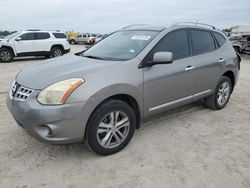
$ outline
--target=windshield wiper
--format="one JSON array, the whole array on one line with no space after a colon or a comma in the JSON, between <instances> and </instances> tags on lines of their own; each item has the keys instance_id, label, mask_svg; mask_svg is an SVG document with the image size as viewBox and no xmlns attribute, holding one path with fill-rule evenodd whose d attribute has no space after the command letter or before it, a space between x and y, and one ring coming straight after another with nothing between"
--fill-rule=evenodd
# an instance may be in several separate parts
<instances>
[{"instance_id":1,"label":"windshield wiper","mask_svg":"<svg viewBox=\"0 0 250 188\"><path fill-rule=\"evenodd\" d=\"M105 59L100 57L89 55L81 55L84 57L95 59L103 60Z\"/></svg>"}]
</instances>

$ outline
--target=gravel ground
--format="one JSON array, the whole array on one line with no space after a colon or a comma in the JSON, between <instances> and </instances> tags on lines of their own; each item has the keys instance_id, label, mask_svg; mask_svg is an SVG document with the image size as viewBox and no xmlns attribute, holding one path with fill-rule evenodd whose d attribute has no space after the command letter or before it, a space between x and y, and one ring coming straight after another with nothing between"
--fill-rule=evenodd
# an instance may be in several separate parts
<instances>
[{"instance_id":1,"label":"gravel ground","mask_svg":"<svg viewBox=\"0 0 250 188\"><path fill-rule=\"evenodd\" d=\"M131 142L123 151L111 156L101 157L89 152L83 144L59 145L51 145L42 143L32 138L17 126L6 108L5 101L6 93L17 72L30 64L40 62L36 59L21 59L9 64L0 64L0 187L88 187L92 188L103 187L184 187L195 187L199 188L222 187L231 188L250 187L250 102L249 98L250 90L250 57L243 57L239 81L228 105L225 109L218 111L211 111L198 102L154 117L144 122L141 129L137 130ZM84 46L72 46L74 52L80 51Z\"/></svg>"}]
</instances>

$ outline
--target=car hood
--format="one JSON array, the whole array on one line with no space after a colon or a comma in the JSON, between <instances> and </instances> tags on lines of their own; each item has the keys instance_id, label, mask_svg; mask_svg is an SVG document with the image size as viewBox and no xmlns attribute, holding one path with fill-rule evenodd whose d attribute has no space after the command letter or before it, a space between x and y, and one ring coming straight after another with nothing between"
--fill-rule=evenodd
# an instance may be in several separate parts
<instances>
[{"instance_id":1,"label":"car hood","mask_svg":"<svg viewBox=\"0 0 250 188\"><path fill-rule=\"evenodd\" d=\"M119 63L118 61L108 61L92 59L73 55L66 55L64 56L44 61L40 63L34 64L26 68L19 73L16 78L17 83L26 87L34 89L43 89L48 86L54 83L64 80L72 78L83 78L87 75L113 66Z\"/></svg>"}]
</instances>

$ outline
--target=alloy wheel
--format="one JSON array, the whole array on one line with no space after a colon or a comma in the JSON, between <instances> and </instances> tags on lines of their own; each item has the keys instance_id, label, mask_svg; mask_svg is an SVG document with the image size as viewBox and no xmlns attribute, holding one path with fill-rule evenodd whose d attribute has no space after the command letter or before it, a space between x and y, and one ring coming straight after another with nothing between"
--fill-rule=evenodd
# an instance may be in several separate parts
<instances>
[{"instance_id":1,"label":"alloy wheel","mask_svg":"<svg viewBox=\"0 0 250 188\"><path fill-rule=\"evenodd\" d=\"M220 106L223 106L227 101L230 95L230 86L228 82L223 82L220 87L218 91L217 97L217 101Z\"/></svg>"},{"instance_id":2,"label":"alloy wheel","mask_svg":"<svg viewBox=\"0 0 250 188\"><path fill-rule=\"evenodd\" d=\"M7 51L1 51L0 54L0 59L5 62L9 62L11 60L12 56L11 52Z\"/></svg>"},{"instance_id":3,"label":"alloy wheel","mask_svg":"<svg viewBox=\"0 0 250 188\"><path fill-rule=\"evenodd\" d=\"M130 127L130 122L128 116L124 113L120 111L113 111L104 117L100 123L97 130L97 139L99 143L102 147L110 149L110 148L114 148L118 146L125 140L128 135Z\"/></svg>"},{"instance_id":4,"label":"alloy wheel","mask_svg":"<svg viewBox=\"0 0 250 188\"><path fill-rule=\"evenodd\" d=\"M62 56L63 55L61 50L59 49L55 49L54 52L53 56L55 57Z\"/></svg>"}]
</instances>

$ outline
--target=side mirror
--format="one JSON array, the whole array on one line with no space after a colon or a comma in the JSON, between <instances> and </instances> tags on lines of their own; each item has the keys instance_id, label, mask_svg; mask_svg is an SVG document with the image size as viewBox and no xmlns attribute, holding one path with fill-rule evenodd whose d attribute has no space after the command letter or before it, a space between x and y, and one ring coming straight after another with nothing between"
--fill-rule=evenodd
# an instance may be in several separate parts
<instances>
[{"instance_id":1,"label":"side mirror","mask_svg":"<svg viewBox=\"0 0 250 188\"><path fill-rule=\"evenodd\" d=\"M21 39L21 37L18 37L14 40L16 41L20 41Z\"/></svg>"},{"instance_id":2,"label":"side mirror","mask_svg":"<svg viewBox=\"0 0 250 188\"><path fill-rule=\"evenodd\" d=\"M171 64L173 61L173 53L171 52L156 52L153 57L153 60L148 62L145 62L144 66L146 67L151 66L158 64Z\"/></svg>"},{"instance_id":3,"label":"side mirror","mask_svg":"<svg viewBox=\"0 0 250 188\"><path fill-rule=\"evenodd\" d=\"M156 52L153 57L153 63L156 64L169 64L173 62L173 53L171 52Z\"/></svg>"}]
</instances>

